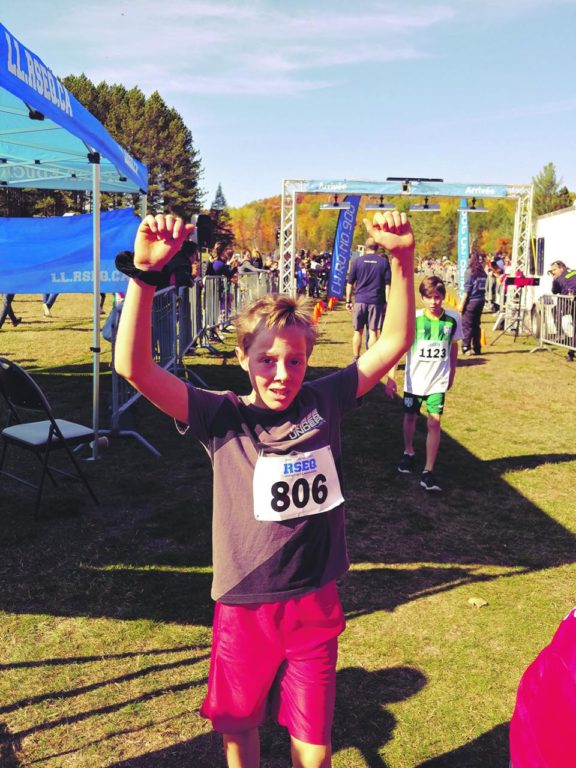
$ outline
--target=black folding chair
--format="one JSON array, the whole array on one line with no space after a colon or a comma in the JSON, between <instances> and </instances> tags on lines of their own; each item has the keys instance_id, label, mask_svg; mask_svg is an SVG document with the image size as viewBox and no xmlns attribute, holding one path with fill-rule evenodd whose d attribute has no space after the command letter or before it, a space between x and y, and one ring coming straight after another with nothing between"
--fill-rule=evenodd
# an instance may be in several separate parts
<instances>
[{"instance_id":1,"label":"black folding chair","mask_svg":"<svg viewBox=\"0 0 576 768\"><path fill-rule=\"evenodd\" d=\"M42 390L30 375L18 365L0 356L0 393L5 399L8 409L8 422L0 433L3 440L2 452L0 456L0 475L6 476L37 490L35 516L38 517L43 487L47 475L55 486L56 484L54 473L82 481L96 505L99 502L71 448L94 440L94 431L82 425L61 419L55 419L50 405ZM38 484L3 469L9 444L34 452L42 466L41 475ZM49 460L52 451L64 448L75 470L75 474L50 465ZM45 419L38 421L26 421L24 417L29 417L29 412L43 412Z\"/></svg>"}]
</instances>

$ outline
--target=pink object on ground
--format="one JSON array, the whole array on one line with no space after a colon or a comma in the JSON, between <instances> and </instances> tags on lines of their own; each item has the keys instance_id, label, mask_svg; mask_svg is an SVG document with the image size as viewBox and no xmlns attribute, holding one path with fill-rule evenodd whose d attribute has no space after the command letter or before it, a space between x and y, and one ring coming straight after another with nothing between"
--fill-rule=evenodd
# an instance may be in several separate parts
<instances>
[{"instance_id":1,"label":"pink object on ground","mask_svg":"<svg viewBox=\"0 0 576 768\"><path fill-rule=\"evenodd\" d=\"M524 673L518 687L515 710L510 725L510 751L512 768L568 768L576 765L576 748L573 740L576 729L576 608L560 624L550 644L544 648Z\"/></svg>"}]
</instances>

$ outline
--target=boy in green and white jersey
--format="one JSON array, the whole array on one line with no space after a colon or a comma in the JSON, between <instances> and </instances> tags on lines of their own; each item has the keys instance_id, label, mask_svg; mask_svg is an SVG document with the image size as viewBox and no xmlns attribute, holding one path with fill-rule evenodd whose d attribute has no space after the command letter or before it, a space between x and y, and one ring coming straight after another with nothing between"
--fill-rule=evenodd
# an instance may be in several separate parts
<instances>
[{"instance_id":1,"label":"boy in green and white jersey","mask_svg":"<svg viewBox=\"0 0 576 768\"><path fill-rule=\"evenodd\" d=\"M410 473L414 471L415 457L413 442L417 418L423 402L426 402L427 414L426 462L419 484L427 491L442 491L434 475L433 471L439 448L441 432L440 422L443 411L446 391L453 385L458 351L458 342L462 337L460 314L443 309L443 304L446 294L445 285L439 277L433 276L424 279L418 288L425 308L417 311L415 340L406 357L404 392L404 419L403 423L404 453L397 470L402 473ZM392 397L396 394L395 367L389 373L385 388L387 396Z\"/></svg>"}]
</instances>

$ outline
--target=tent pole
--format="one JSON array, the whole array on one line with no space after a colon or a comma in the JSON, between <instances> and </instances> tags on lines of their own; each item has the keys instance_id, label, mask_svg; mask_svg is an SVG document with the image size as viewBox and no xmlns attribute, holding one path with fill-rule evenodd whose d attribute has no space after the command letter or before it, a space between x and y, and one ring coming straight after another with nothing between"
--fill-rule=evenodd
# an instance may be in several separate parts
<instances>
[{"instance_id":1,"label":"tent pole","mask_svg":"<svg viewBox=\"0 0 576 768\"><path fill-rule=\"evenodd\" d=\"M93 342L92 346L93 358L93 421L94 439L92 445L92 460L98 460L99 400L100 344L100 208L101 204L100 189L100 171L99 156L95 152L96 157L92 160L92 205L93 227Z\"/></svg>"}]
</instances>

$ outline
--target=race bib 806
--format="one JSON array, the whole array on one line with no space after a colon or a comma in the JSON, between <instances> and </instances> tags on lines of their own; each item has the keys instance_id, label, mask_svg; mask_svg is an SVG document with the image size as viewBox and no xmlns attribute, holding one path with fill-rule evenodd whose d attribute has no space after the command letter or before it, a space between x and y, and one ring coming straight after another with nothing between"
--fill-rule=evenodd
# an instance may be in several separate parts
<instances>
[{"instance_id":1,"label":"race bib 806","mask_svg":"<svg viewBox=\"0 0 576 768\"><path fill-rule=\"evenodd\" d=\"M332 453L329 445L316 450L280 456L270 456L260 455L255 465L253 487L255 519L262 521L279 521L322 513L335 507L344 502Z\"/></svg>"}]
</instances>

